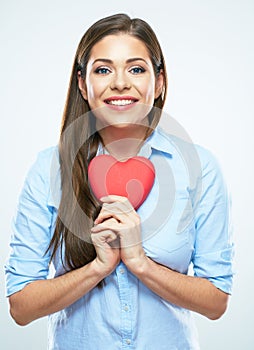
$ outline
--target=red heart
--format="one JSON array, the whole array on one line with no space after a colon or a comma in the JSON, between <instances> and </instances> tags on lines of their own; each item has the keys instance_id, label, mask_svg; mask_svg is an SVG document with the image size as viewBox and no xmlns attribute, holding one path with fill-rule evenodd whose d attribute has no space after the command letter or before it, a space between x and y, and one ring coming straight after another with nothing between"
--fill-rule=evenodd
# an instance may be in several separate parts
<instances>
[{"instance_id":1,"label":"red heart","mask_svg":"<svg viewBox=\"0 0 254 350\"><path fill-rule=\"evenodd\" d=\"M136 209L144 202L150 191L154 183L155 171L153 164L146 158L137 156L129 159L124 162L120 162L110 155L100 155L93 158L88 167L88 179L92 190L97 199L109 195L117 195L127 197L135 209Z\"/></svg>"}]
</instances>

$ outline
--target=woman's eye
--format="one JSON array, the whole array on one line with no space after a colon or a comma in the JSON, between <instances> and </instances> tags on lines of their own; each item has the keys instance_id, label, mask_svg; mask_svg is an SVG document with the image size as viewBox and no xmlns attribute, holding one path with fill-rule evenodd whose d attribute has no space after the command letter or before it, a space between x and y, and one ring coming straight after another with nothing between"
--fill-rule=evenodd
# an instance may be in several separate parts
<instances>
[{"instance_id":1,"label":"woman's eye","mask_svg":"<svg viewBox=\"0 0 254 350\"><path fill-rule=\"evenodd\" d=\"M133 74L138 74L146 72L145 71L145 69L141 67L134 67L130 69L130 72Z\"/></svg>"},{"instance_id":2,"label":"woman's eye","mask_svg":"<svg viewBox=\"0 0 254 350\"><path fill-rule=\"evenodd\" d=\"M101 68L97 68L95 71L95 73L102 74L107 74L111 71L107 68L105 67L99 67Z\"/></svg>"}]
</instances>

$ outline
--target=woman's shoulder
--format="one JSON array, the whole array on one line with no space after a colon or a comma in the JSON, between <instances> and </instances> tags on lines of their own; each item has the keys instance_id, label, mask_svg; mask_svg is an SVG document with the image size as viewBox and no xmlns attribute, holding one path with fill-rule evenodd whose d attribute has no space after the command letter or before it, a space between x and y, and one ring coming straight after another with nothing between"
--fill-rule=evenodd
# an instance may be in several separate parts
<instances>
[{"instance_id":1,"label":"woman's shoulder","mask_svg":"<svg viewBox=\"0 0 254 350\"><path fill-rule=\"evenodd\" d=\"M40 178L44 182L48 182L53 173L54 174L58 173L58 172L60 168L59 161L59 157L58 146L53 146L46 148L38 152L34 162L31 165L27 175L27 180L36 179L40 180Z\"/></svg>"},{"instance_id":2,"label":"woman's shoulder","mask_svg":"<svg viewBox=\"0 0 254 350\"><path fill-rule=\"evenodd\" d=\"M50 166L52 165L52 162L56 162L59 163L59 153L58 146L54 145L56 146L51 146L42 150L40 150L37 154L34 164L34 166L41 167L45 169L45 170Z\"/></svg>"},{"instance_id":3,"label":"woman's shoulder","mask_svg":"<svg viewBox=\"0 0 254 350\"><path fill-rule=\"evenodd\" d=\"M55 157L59 157L58 145L54 145L41 150L37 153L37 157L36 161L39 162L46 162L51 160Z\"/></svg>"}]
</instances>

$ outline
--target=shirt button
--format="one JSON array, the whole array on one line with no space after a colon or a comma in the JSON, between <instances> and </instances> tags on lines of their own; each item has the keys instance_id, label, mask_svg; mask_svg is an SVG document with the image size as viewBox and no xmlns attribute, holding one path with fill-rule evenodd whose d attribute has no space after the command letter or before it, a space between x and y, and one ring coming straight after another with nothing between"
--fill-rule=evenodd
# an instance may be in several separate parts
<instances>
[{"instance_id":1,"label":"shirt button","mask_svg":"<svg viewBox=\"0 0 254 350\"><path fill-rule=\"evenodd\" d=\"M129 309L130 308L126 305L124 308L125 311L128 311Z\"/></svg>"},{"instance_id":2,"label":"shirt button","mask_svg":"<svg viewBox=\"0 0 254 350\"><path fill-rule=\"evenodd\" d=\"M130 339L126 339L126 344L130 345L131 344L131 340Z\"/></svg>"},{"instance_id":3,"label":"shirt button","mask_svg":"<svg viewBox=\"0 0 254 350\"><path fill-rule=\"evenodd\" d=\"M126 273L125 272L125 271L122 267L120 270L121 275L122 274Z\"/></svg>"}]
</instances>

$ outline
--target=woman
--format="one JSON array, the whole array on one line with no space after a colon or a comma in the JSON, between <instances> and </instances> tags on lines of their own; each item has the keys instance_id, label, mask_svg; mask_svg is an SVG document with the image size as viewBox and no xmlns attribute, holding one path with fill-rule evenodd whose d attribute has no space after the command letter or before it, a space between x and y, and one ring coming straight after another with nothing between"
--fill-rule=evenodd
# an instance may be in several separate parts
<instances>
[{"instance_id":1,"label":"woman","mask_svg":"<svg viewBox=\"0 0 254 350\"><path fill-rule=\"evenodd\" d=\"M12 251L6 265L7 285L11 315L18 324L25 325L38 318L49 315L49 349L179 349L199 349L198 341L190 310L212 319L217 319L225 312L232 283L232 247L230 235L227 192L218 165L210 153L203 149L168 135L157 127L166 96L167 80L164 58L156 36L148 24L140 19L130 19L127 15L119 14L102 19L89 28L81 40L75 57L63 119L59 146L42 152L28 174L20 198L11 245ZM112 195L96 199L89 186L88 167L92 159L101 154L110 154L121 162L137 155L148 158L155 167L155 180L151 191L142 205L136 211L127 197ZM47 280L50 261L57 272L53 278ZM194 276L188 275L188 267L193 264ZM195 175L190 182L190 167ZM186 171L186 163L191 164Z\"/></svg>"}]
</instances>

